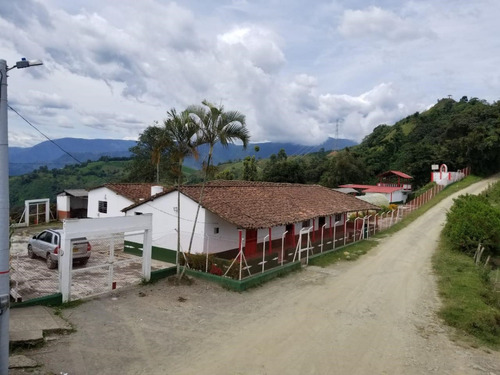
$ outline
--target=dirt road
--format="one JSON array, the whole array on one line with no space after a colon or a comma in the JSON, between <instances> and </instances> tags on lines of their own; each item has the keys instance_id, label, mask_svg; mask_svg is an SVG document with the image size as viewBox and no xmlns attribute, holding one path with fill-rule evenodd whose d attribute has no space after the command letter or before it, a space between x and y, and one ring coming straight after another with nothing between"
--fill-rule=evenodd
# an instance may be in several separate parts
<instances>
[{"instance_id":1,"label":"dirt road","mask_svg":"<svg viewBox=\"0 0 500 375\"><path fill-rule=\"evenodd\" d=\"M246 293L237 294L200 281L191 286L173 286L164 281L154 285L131 289L88 302L74 309L65 310L64 315L76 326L77 332L60 338L29 354L55 373L82 374L281 374L495 374L500 375L500 353L458 345L449 339L449 329L442 325L435 315L439 305L431 262L447 209L451 204L451 198L442 202L405 229L390 237L381 240L378 247L355 262L336 264L324 269L310 267ZM486 187L489 181L484 181L467 188L468 193L477 193Z\"/></svg>"}]
</instances>

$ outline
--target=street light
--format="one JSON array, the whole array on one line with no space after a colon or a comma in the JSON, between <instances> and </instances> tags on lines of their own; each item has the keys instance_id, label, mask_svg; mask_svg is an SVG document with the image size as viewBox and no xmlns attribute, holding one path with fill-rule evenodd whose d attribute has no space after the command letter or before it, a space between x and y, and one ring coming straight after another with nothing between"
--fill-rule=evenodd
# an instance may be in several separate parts
<instances>
[{"instance_id":1,"label":"street light","mask_svg":"<svg viewBox=\"0 0 500 375\"><path fill-rule=\"evenodd\" d=\"M27 60L24 58L9 69L5 60L0 59L0 375L8 375L9 349L9 331L10 287L9 278L10 267L9 260L10 256L9 247L9 229L10 225L9 214L9 184L8 141L8 120L7 111L8 107L7 94L7 72L14 68L20 69L44 64L39 60Z\"/></svg>"}]
</instances>

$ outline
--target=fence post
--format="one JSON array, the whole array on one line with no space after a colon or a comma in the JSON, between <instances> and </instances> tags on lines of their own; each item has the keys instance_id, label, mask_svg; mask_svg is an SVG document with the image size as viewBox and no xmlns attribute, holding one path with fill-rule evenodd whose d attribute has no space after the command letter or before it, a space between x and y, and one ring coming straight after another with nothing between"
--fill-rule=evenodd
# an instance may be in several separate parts
<instances>
[{"instance_id":1,"label":"fence post","mask_svg":"<svg viewBox=\"0 0 500 375\"><path fill-rule=\"evenodd\" d=\"M269 237L269 235L266 235L263 240L263 250L262 265L262 269L261 273L264 273L265 267L265 248L266 242Z\"/></svg>"},{"instance_id":2,"label":"fence post","mask_svg":"<svg viewBox=\"0 0 500 375\"><path fill-rule=\"evenodd\" d=\"M321 253L323 252L324 240L324 228L326 227L326 223L322 226L321 237Z\"/></svg>"},{"instance_id":3,"label":"fence post","mask_svg":"<svg viewBox=\"0 0 500 375\"><path fill-rule=\"evenodd\" d=\"M347 222L349 220L346 220L344 219L344 244L343 244L345 247L346 243L346 238Z\"/></svg>"}]
</instances>

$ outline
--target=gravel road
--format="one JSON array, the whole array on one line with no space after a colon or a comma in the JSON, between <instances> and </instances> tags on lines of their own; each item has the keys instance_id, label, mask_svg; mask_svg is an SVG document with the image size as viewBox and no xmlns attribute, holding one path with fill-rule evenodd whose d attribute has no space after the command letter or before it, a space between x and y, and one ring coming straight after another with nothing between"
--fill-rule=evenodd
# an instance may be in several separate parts
<instances>
[{"instance_id":1,"label":"gravel road","mask_svg":"<svg viewBox=\"0 0 500 375\"><path fill-rule=\"evenodd\" d=\"M451 331L435 317L439 304L431 262L446 213L452 202L451 197L437 205L409 226L390 237L381 239L378 246L355 262L336 264L326 268L310 267L245 293L237 294L198 280L192 285L175 286L163 281L153 285L131 288L92 300L76 308L65 310L63 315L78 329L74 334L59 337L44 347L27 353L54 373L81 374L246 374L298 374L500 374L500 353L450 341ZM461 192L478 193L493 180L484 180Z\"/></svg>"}]
</instances>

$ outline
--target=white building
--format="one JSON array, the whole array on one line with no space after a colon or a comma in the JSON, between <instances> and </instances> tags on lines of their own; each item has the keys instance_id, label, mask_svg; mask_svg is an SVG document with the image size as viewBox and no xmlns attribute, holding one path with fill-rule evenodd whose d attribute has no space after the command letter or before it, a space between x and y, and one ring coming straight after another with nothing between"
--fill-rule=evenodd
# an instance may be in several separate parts
<instances>
[{"instance_id":1,"label":"white building","mask_svg":"<svg viewBox=\"0 0 500 375\"><path fill-rule=\"evenodd\" d=\"M111 183L89 190L88 195L87 217L92 218L113 217L125 215L123 209L134 204L139 203L148 199L153 195L163 192L163 187L148 183L141 184L131 183Z\"/></svg>"},{"instance_id":2,"label":"white building","mask_svg":"<svg viewBox=\"0 0 500 375\"><path fill-rule=\"evenodd\" d=\"M208 182L204 190L191 251L193 253L206 253L237 252L243 245L246 257L256 256L266 243L266 252L278 251L283 243L288 247L294 247L299 238L299 232L304 228L309 228L313 242L322 238L332 238L333 233L341 235L348 212L377 210L378 207L345 194L317 185L307 185L241 181L217 181ZM153 213L153 246L168 251L174 251L177 247L178 193L177 189L170 189L124 209L127 216ZM201 185L180 187L180 251L188 251L190 238L201 192Z\"/></svg>"}]
</instances>

